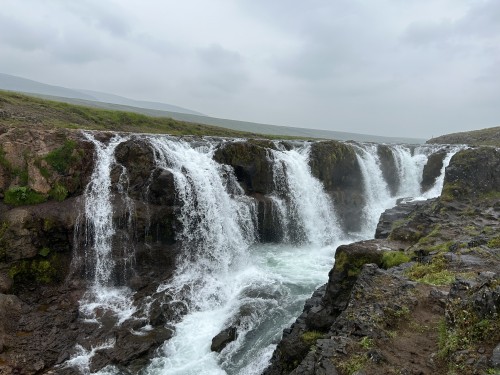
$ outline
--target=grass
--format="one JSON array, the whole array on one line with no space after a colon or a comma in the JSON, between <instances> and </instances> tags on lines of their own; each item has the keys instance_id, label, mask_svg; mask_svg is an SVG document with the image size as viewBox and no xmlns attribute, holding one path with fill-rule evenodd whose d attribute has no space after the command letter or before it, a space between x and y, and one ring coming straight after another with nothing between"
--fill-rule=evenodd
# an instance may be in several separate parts
<instances>
[{"instance_id":1,"label":"grass","mask_svg":"<svg viewBox=\"0 0 500 375\"><path fill-rule=\"evenodd\" d=\"M60 128L109 131L182 135L209 136L280 139L299 139L300 137L265 135L256 133L239 131L213 126L175 120L171 118L151 117L137 113L99 109L42 99L14 92L0 91L0 99L1 107L10 115L5 118L0 118L0 125L17 126L40 126L48 128ZM0 163L3 161L0 152Z\"/></svg>"},{"instance_id":2,"label":"grass","mask_svg":"<svg viewBox=\"0 0 500 375\"><path fill-rule=\"evenodd\" d=\"M360 340L360 344L363 349L368 350L373 348L374 347L374 343L373 339L367 336L365 336Z\"/></svg>"},{"instance_id":3,"label":"grass","mask_svg":"<svg viewBox=\"0 0 500 375\"><path fill-rule=\"evenodd\" d=\"M401 264L409 262L412 259L402 251L388 251L383 253L382 260L382 266L386 269L397 266Z\"/></svg>"},{"instance_id":4,"label":"grass","mask_svg":"<svg viewBox=\"0 0 500 375\"><path fill-rule=\"evenodd\" d=\"M362 370L365 366L368 359L366 355L364 354L357 354L353 355L348 359L339 363L339 368L345 373L349 375L351 375L358 371Z\"/></svg>"},{"instance_id":5,"label":"grass","mask_svg":"<svg viewBox=\"0 0 500 375\"><path fill-rule=\"evenodd\" d=\"M500 248L500 236L498 236L493 238L488 241L487 246L490 248Z\"/></svg>"},{"instance_id":6,"label":"grass","mask_svg":"<svg viewBox=\"0 0 500 375\"><path fill-rule=\"evenodd\" d=\"M435 138L429 141L431 143L447 143L464 144L481 145L500 146L500 127L493 127L484 129L465 132L449 134Z\"/></svg>"},{"instance_id":7,"label":"grass","mask_svg":"<svg viewBox=\"0 0 500 375\"><path fill-rule=\"evenodd\" d=\"M4 203L17 206L22 205L29 205L36 204L44 202L47 199L44 195L34 191L28 187L24 186L20 187L16 187L8 189L5 193L4 198Z\"/></svg>"},{"instance_id":8,"label":"grass","mask_svg":"<svg viewBox=\"0 0 500 375\"><path fill-rule=\"evenodd\" d=\"M73 154L76 146L76 142L71 140L66 140L62 146L48 153L44 158L51 167L55 170L61 174L67 173L69 168L71 164L77 161L78 157Z\"/></svg>"},{"instance_id":9,"label":"grass","mask_svg":"<svg viewBox=\"0 0 500 375\"><path fill-rule=\"evenodd\" d=\"M412 280L431 285L450 285L455 279L454 273L446 269L446 260L442 254L435 255L431 262L426 264L420 263L414 265L406 271L407 276Z\"/></svg>"},{"instance_id":10,"label":"grass","mask_svg":"<svg viewBox=\"0 0 500 375\"><path fill-rule=\"evenodd\" d=\"M301 338L307 345L311 345L316 344L314 343L324 335L321 332L317 331L307 331L302 334Z\"/></svg>"},{"instance_id":11,"label":"grass","mask_svg":"<svg viewBox=\"0 0 500 375\"><path fill-rule=\"evenodd\" d=\"M66 198L68 194L68 190L62 185L56 183L49 193L50 197L57 201L61 202L62 201Z\"/></svg>"}]
</instances>

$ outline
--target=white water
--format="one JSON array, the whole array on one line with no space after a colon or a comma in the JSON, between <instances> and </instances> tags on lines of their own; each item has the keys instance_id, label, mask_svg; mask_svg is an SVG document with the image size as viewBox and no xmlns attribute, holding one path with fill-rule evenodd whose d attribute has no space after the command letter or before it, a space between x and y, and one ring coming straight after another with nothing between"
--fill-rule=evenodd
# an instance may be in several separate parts
<instances>
[{"instance_id":1,"label":"white water","mask_svg":"<svg viewBox=\"0 0 500 375\"><path fill-rule=\"evenodd\" d=\"M95 167L89 183L84 192L85 220L84 228L85 238L84 246L86 271L91 284L80 303L80 310L84 317L90 320L96 320L96 311L109 311L117 317L119 324L132 316L135 311L131 301L131 292L128 288L117 286L113 277L118 275L122 277L133 262L134 253L132 247L126 246L116 248L113 243L116 233L113 221L113 215L111 170L117 164L114 155L116 147L127 139L117 136L113 137L106 145L97 140L89 133L85 133L86 138L94 144L96 155ZM126 178L125 172L122 168L117 188L118 195L122 196L125 205L129 210L128 221L132 216L133 206L124 191L124 186ZM131 232L130 223L127 233ZM121 260L118 265L116 259Z\"/></svg>"},{"instance_id":2,"label":"white water","mask_svg":"<svg viewBox=\"0 0 500 375\"><path fill-rule=\"evenodd\" d=\"M195 253L197 257L187 256L181 260L173 280L160 288L189 301L189 312L175 327L176 335L163 346L163 354L155 359L146 374L257 374L266 366L281 331L296 317L313 289L324 281L332 264L335 236L338 232L332 205L318 180L312 177L308 164L308 149L273 152L277 178L275 199L277 211L286 211L292 218L281 215L284 232L288 234L290 222L295 222L295 228L303 234L296 240L303 246L289 245L268 246L255 244L255 208L239 188L228 189L227 180L234 181L232 172L212 160L213 147L208 144L204 148L193 149L189 144L162 138L154 138L150 140L156 152L158 166L170 170L174 175L178 197L183 203L181 218L185 229L181 235L187 254ZM219 354L210 351L211 339L223 329L231 325L237 327L238 337Z\"/></svg>"},{"instance_id":3,"label":"white water","mask_svg":"<svg viewBox=\"0 0 500 375\"><path fill-rule=\"evenodd\" d=\"M458 151L463 150L466 146L459 145L451 147L447 152L447 154L443 160L443 165L441 169L439 177L436 180L433 187L431 187L428 191L424 193L422 197L425 199L429 199L431 198L438 197L441 193L443 187L446 167L448 166L452 158Z\"/></svg>"},{"instance_id":4,"label":"white water","mask_svg":"<svg viewBox=\"0 0 500 375\"><path fill-rule=\"evenodd\" d=\"M361 232L361 236L365 238L372 238L380 216L386 209L395 205L396 198L391 196L388 185L383 176L377 150L378 145L372 144L368 144L358 148L357 158L363 178L365 203L362 219L363 223Z\"/></svg>"},{"instance_id":5,"label":"white water","mask_svg":"<svg viewBox=\"0 0 500 375\"><path fill-rule=\"evenodd\" d=\"M427 155L419 153L412 154L412 151L406 146L393 146L391 149L393 153L399 179L399 187L396 196L399 197L416 197L421 195L421 186L423 169L427 161Z\"/></svg>"},{"instance_id":6,"label":"white water","mask_svg":"<svg viewBox=\"0 0 500 375\"><path fill-rule=\"evenodd\" d=\"M275 194L286 202L286 214L279 216L292 218L289 220L282 219L283 223L289 225L285 230L287 234L292 232L290 225L294 225L294 242L321 245L331 243L340 237L340 231L331 200L325 192L320 181L313 177L308 164L310 145L305 145L299 148L286 151L278 151L272 150L274 183L276 190ZM277 206L280 212L283 212L283 206L281 201Z\"/></svg>"},{"instance_id":7,"label":"white water","mask_svg":"<svg viewBox=\"0 0 500 375\"><path fill-rule=\"evenodd\" d=\"M363 178L365 203L361 236L367 238L371 238L375 232L380 215L387 209L393 207L399 198L408 198L419 200L434 198L440 195L444 183L445 170L454 154L465 147L457 146L449 148L443 162L440 175L436 180L433 187L423 194L421 190L423 171L429 155L448 146L419 146L412 152L409 147L402 145L390 145L393 154L399 181L398 189L395 195L391 195L388 184L384 178L378 152L378 146L374 144L362 144L357 147L357 157Z\"/></svg>"},{"instance_id":8,"label":"white water","mask_svg":"<svg viewBox=\"0 0 500 375\"><path fill-rule=\"evenodd\" d=\"M176 374L180 375L223 374L258 375L265 369L284 328L288 327L301 312L304 302L316 287L324 283L332 266L334 250L339 244L351 241L339 229L333 205L319 181L312 176L308 163L309 148L306 144L293 150L269 151L274 174L275 192L270 195L284 237L280 245L258 244L256 202L243 194L230 167L217 164L212 158L216 146L207 141L192 144L171 137L146 137L155 154L157 167L173 173L183 230L177 235L183 246L182 256L178 260L176 273L170 282L161 286L157 291L169 293L175 301L183 301L188 311L175 326L175 336L164 344L151 364L142 371L142 375ZM106 146L91 138L97 148L96 168L85 194L89 259L96 259L91 288L82 302L82 309L88 318L94 319L97 307L110 310L120 315L118 324L134 314L128 289L114 285L110 276L117 267L111 256L111 248L116 231L112 223L113 212L110 170L115 165L114 150L122 140L116 137ZM405 146L393 146L400 183L396 196L391 195L382 173L376 145L357 145L357 156L364 180L366 202L362 230L357 239L372 238L380 213L393 205L399 196L419 195L422 170L427 158L426 149L413 155ZM211 339L228 326L237 327L238 337L219 354L210 351ZM82 373L88 373L90 359L98 348L80 349L67 364L78 367ZM129 210L133 209L123 189L118 189ZM118 374L119 370L109 367L98 374ZM432 191L439 189L443 179L438 179ZM128 249L122 249L127 260ZM445 165L452 158L449 153ZM113 344L105 342L102 347Z\"/></svg>"}]
</instances>

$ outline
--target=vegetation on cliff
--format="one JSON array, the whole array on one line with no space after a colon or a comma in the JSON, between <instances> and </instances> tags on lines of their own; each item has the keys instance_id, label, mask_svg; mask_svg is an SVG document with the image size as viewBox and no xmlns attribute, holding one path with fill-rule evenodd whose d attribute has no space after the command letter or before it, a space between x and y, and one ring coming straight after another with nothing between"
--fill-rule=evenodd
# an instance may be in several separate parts
<instances>
[{"instance_id":1,"label":"vegetation on cliff","mask_svg":"<svg viewBox=\"0 0 500 375\"><path fill-rule=\"evenodd\" d=\"M158 134L185 135L254 138L285 139L297 139L298 137L267 135L233 130L215 126L198 124L176 120L170 118L152 117L132 112L116 111L100 109L47 100L12 92L0 91L0 125L40 127L45 128L60 128L92 130L103 130L119 132L153 133Z\"/></svg>"},{"instance_id":2,"label":"vegetation on cliff","mask_svg":"<svg viewBox=\"0 0 500 375\"><path fill-rule=\"evenodd\" d=\"M500 147L500 127L493 127L479 130L464 132L454 133L441 136L433 138L427 141L427 143L446 144L465 144L477 146L482 145L495 146Z\"/></svg>"},{"instance_id":3,"label":"vegetation on cliff","mask_svg":"<svg viewBox=\"0 0 500 375\"><path fill-rule=\"evenodd\" d=\"M442 197L424 202L404 203L382 216L379 225L386 227L377 230L378 239L341 246L336 250L335 263L326 286L319 288L305 305L304 312L284 335L273 356L272 362L265 375L299 374L303 375L324 374L397 374L430 373L451 375L500 374L500 236L500 152L491 147L463 150L454 156L447 170ZM311 338L305 346L303 335Z\"/></svg>"}]
</instances>

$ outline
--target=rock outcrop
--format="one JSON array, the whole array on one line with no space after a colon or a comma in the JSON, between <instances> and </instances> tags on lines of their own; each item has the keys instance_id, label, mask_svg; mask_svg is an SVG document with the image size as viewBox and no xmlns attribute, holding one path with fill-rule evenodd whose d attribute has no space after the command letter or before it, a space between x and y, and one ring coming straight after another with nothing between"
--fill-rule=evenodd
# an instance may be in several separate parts
<instances>
[{"instance_id":1,"label":"rock outcrop","mask_svg":"<svg viewBox=\"0 0 500 375\"><path fill-rule=\"evenodd\" d=\"M404 203L382 215L377 232L380 239L356 243L339 247L335 256L335 264L329 275L329 282L318 289L306 303L303 312L291 327L285 330L282 338L275 351L266 375L289 374L378 374L403 373L436 374L447 373L451 369L458 374L479 374L497 371L500 324L497 313L500 306L500 262L497 255L500 248L499 232L500 204L498 177L499 154L495 149L482 148L460 152L452 160L445 181L444 195L438 199L410 204Z\"/></svg>"}]
</instances>

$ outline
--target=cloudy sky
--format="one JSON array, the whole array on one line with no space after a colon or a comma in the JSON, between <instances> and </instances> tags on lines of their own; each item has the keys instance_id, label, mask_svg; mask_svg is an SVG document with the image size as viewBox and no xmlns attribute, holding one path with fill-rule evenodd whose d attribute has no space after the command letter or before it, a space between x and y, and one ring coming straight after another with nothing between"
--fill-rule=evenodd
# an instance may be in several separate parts
<instances>
[{"instance_id":1,"label":"cloudy sky","mask_svg":"<svg viewBox=\"0 0 500 375\"><path fill-rule=\"evenodd\" d=\"M103 91L137 99L164 102L196 110L211 116L283 125L395 136L429 137L452 132L500 125L500 0L488 0L177 0L0 0L0 72L16 75L54 85Z\"/></svg>"}]
</instances>

